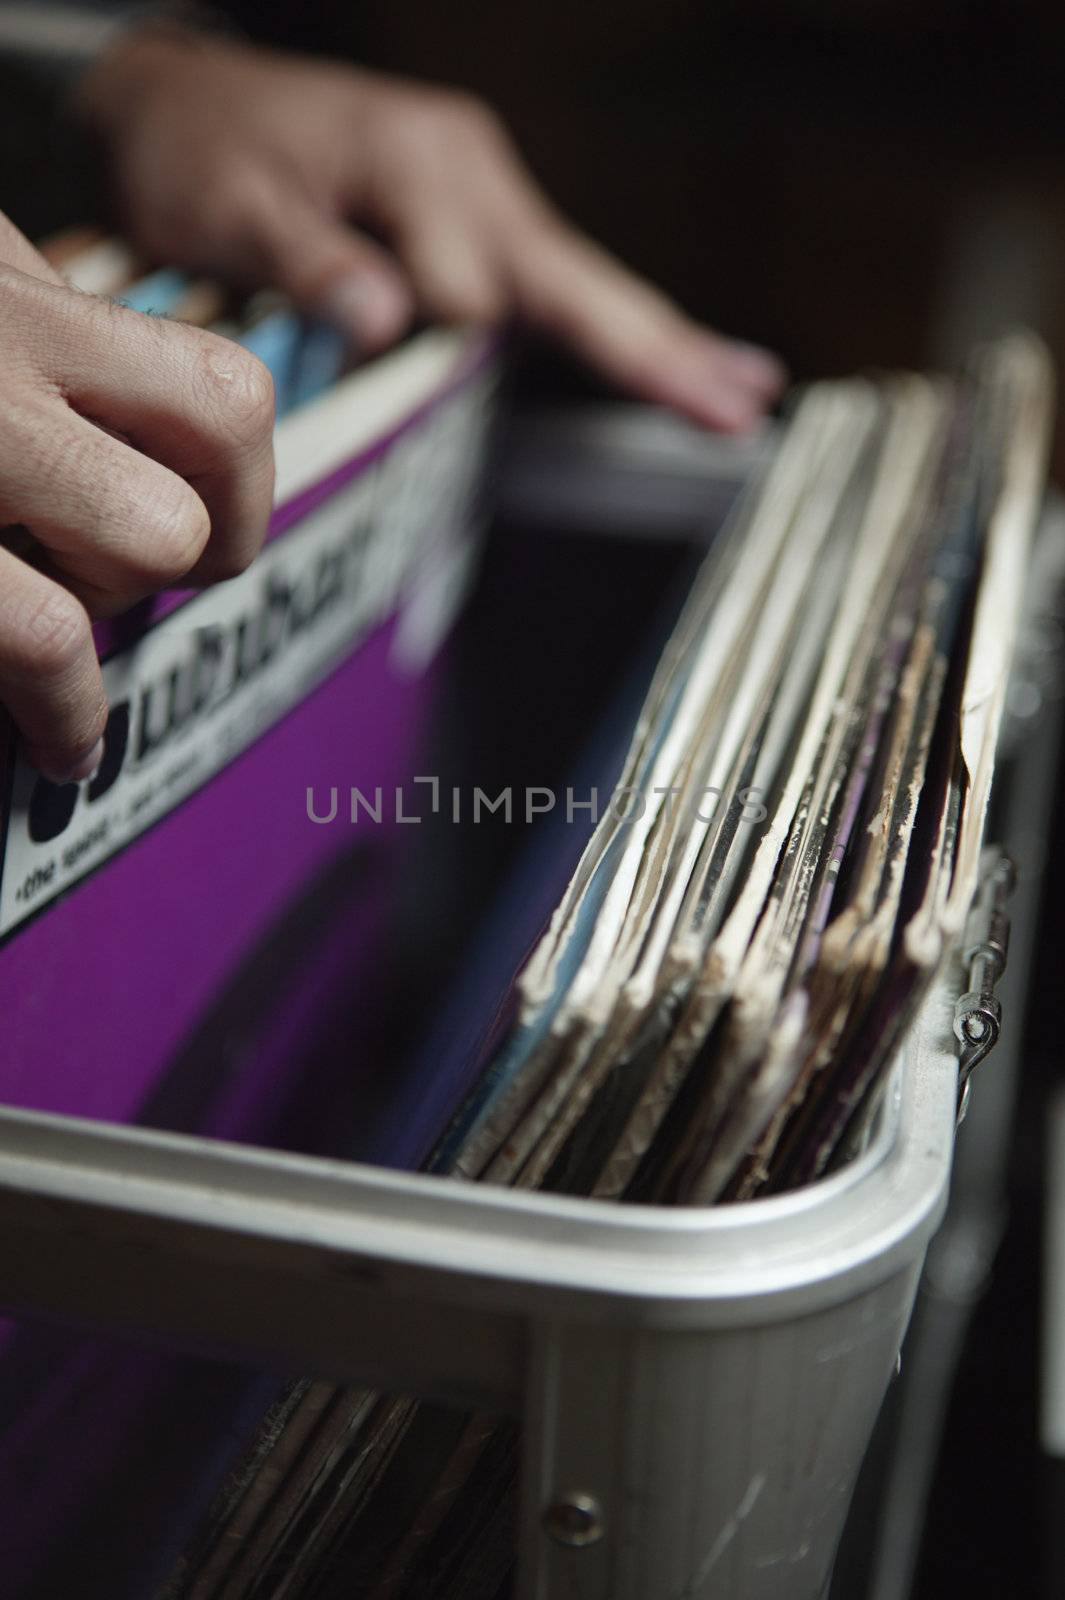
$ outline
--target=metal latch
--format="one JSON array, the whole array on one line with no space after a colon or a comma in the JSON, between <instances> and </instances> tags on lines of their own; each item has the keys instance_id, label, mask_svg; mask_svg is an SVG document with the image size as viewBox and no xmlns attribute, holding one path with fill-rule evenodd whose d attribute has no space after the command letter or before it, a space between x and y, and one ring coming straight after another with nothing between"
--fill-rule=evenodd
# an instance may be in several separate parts
<instances>
[{"instance_id":1,"label":"metal latch","mask_svg":"<svg viewBox=\"0 0 1065 1600\"><path fill-rule=\"evenodd\" d=\"M1006 903L1015 886L1016 872L1012 861L998 846L985 849L979 884L965 929L961 958L968 972L968 989L955 1003L953 1030L959 1046L958 1123L964 1118L968 1103L972 1070L987 1056L999 1038L1002 1008L993 991L1006 966L1010 926Z\"/></svg>"}]
</instances>

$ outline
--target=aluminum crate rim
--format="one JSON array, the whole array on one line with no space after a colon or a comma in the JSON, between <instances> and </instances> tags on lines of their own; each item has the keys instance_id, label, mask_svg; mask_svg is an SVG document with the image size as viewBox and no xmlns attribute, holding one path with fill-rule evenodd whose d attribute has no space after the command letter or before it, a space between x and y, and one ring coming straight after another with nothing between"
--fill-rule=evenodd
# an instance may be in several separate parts
<instances>
[{"instance_id":1,"label":"aluminum crate rim","mask_svg":"<svg viewBox=\"0 0 1065 1600\"><path fill-rule=\"evenodd\" d=\"M0 1261L6 1282L30 1249L75 1247L89 1256L104 1244L174 1253L183 1264L268 1256L274 1270L335 1274L405 1297L535 1314L704 1327L776 1320L845 1300L918 1260L943 1211L953 1145L957 1064L950 1031L957 974L936 986L900 1052L880 1128L870 1148L846 1170L796 1193L724 1207L670 1208L534 1194L155 1132L19 1111L0 1110Z\"/></svg>"}]
</instances>

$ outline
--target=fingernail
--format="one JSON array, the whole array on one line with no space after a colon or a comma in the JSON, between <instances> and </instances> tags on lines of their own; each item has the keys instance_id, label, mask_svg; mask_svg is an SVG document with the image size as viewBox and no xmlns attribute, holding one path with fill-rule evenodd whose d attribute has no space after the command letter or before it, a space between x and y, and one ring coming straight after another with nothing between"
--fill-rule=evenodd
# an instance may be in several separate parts
<instances>
[{"instance_id":1,"label":"fingernail","mask_svg":"<svg viewBox=\"0 0 1065 1600\"><path fill-rule=\"evenodd\" d=\"M386 276L372 273L358 273L335 281L323 297L320 308L325 316L353 334L361 351L374 351L392 342L406 327L413 309L410 295L401 282Z\"/></svg>"},{"instance_id":2,"label":"fingernail","mask_svg":"<svg viewBox=\"0 0 1065 1600\"><path fill-rule=\"evenodd\" d=\"M42 771L44 776L57 785L64 785L92 779L99 770L104 754L104 741L101 736L87 755L67 769L59 771Z\"/></svg>"},{"instance_id":3,"label":"fingernail","mask_svg":"<svg viewBox=\"0 0 1065 1600\"><path fill-rule=\"evenodd\" d=\"M746 433L751 431L761 422L763 414L762 408L754 402L748 393L741 391L726 391L716 395L708 401L706 409L710 414L713 425L731 432Z\"/></svg>"},{"instance_id":4,"label":"fingernail","mask_svg":"<svg viewBox=\"0 0 1065 1600\"><path fill-rule=\"evenodd\" d=\"M723 381L720 373L716 371L708 382L706 372L673 373L670 403L681 406L701 424L715 429L741 433L751 431L761 419L764 408L750 388Z\"/></svg>"},{"instance_id":5,"label":"fingernail","mask_svg":"<svg viewBox=\"0 0 1065 1600\"><path fill-rule=\"evenodd\" d=\"M787 380L787 370L782 361L772 352L762 347L738 341L726 340L723 347L729 359L730 371L754 387L776 393L783 388Z\"/></svg>"}]
</instances>

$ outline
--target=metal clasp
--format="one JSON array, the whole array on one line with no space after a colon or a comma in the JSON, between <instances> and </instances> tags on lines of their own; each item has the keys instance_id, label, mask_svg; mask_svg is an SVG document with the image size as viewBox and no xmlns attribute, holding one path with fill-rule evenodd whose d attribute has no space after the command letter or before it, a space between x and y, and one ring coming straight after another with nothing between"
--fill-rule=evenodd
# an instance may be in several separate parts
<instances>
[{"instance_id":1,"label":"metal clasp","mask_svg":"<svg viewBox=\"0 0 1065 1600\"><path fill-rule=\"evenodd\" d=\"M968 1103L972 1070L985 1058L998 1040L1001 1023L1001 1006L993 991L1006 966L1010 924L1006 904L1016 882L1014 863L997 845L984 851L979 884L965 929L962 958L968 973L968 989L955 1003L953 1030L959 1046L958 1123L964 1118Z\"/></svg>"}]
</instances>

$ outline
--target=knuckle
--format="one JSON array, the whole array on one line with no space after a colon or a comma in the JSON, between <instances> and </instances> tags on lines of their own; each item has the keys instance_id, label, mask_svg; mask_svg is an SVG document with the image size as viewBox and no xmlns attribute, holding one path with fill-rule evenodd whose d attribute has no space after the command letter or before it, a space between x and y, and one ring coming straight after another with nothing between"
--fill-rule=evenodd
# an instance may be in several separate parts
<instances>
[{"instance_id":1,"label":"knuckle","mask_svg":"<svg viewBox=\"0 0 1065 1600\"><path fill-rule=\"evenodd\" d=\"M256 357L245 354L237 366L233 397L231 403L234 408L246 421L253 432L268 432L272 429L275 413L275 392L273 378L265 364Z\"/></svg>"},{"instance_id":2,"label":"knuckle","mask_svg":"<svg viewBox=\"0 0 1065 1600\"><path fill-rule=\"evenodd\" d=\"M243 219L249 208L249 195L258 187L256 170L241 163L229 161L220 164L210 183L197 198L197 222L209 240L224 240ZM173 218L174 225L167 231L170 241L183 221L187 226L187 218Z\"/></svg>"},{"instance_id":3,"label":"knuckle","mask_svg":"<svg viewBox=\"0 0 1065 1600\"><path fill-rule=\"evenodd\" d=\"M3 261L0 265L0 293L3 303L38 309L49 301L55 306L57 292L73 301L78 292L57 283L34 275Z\"/></svg>"},{"instance_id":4,"label":"knuckle","mask_svg":"<svg viewBox=\"0 0 1065 1600\"><path fill-rule=\"evenodd\" d=\"M21 378L28 381L32 388L40 391L44 374L53 364L55 353L69 339L69 317L83 315L82 302L91 299L78 291L47 283L5 265L0 265L0 322L5 354L5 383Z\"/></svg>"},{"instance_id":5,"label":"knuckle","mask_svg":"<svg viewBox=\"0 0 1065 1600\"><path fill-rule=\"evenodd\" d=\"M272 376L263 362L231 341L215 335L208 335L199 343L198 364L199 386L213 417L238 443L248 446L260 445L271 435L275 417L275 394Z\"/></svg>"},{"instance_id":6,"label":"knuckle","mask_svg":"<svg viewBox=\"0 0 1065 1600\"><path fill-rule=\"evenodd\" d=\"M503 131L503 124L497 114L488 103L476 95L463 91L448 91L445 96L444 107L452 126L463 135L483 140L499 137Z\"/></svg>"},{"instance_id":7,"label":"knuckle","mask_svg":"<svg viewBox=\"0 0 1065 1600\"><path fill-rule=\"evenodd\" d=\"M490 282L471 280L454 284L442 298L441 313L452 320L486 324L496 323L504 317L507 308L503 296L495 285Z\"/></svg>"},{"instance_id":8,"label":"knuckle","mask_svg":"<svg viewBox=\"0 0 1065 1600\"><path fill-rule=\"evenodd\" d=\"M419 89L394 108L396 115L395 138L405 145L451 152L457 149L469 155L504 142L508 137L502 121L488 103L468 91L445 88Z\"/></svg>"},{"instance_id":9,"label":"knuckle","mask_svg":"<svg viewBox=\"0 0 1065 1600\"><path fill-rule=\"evenodd\" d=\"M6 313L10 313L24 302L28 291L32 296L34 280L5 262L0 262L0 305Z\"/></svg>"},{"instance_id":10,"label":"knuckle","mask_svg":"<svg viewBox=\"0 0 1065 1600\"><path fill-rule=\"evenodd\" d=\"M197 494L179 480L161 486L155 485L143 496L137 519L140 537L131 565L150 588L175 582L189 572L199 558L209 538L210 522L206 508Z\"/></svg>"}]
</instances>

